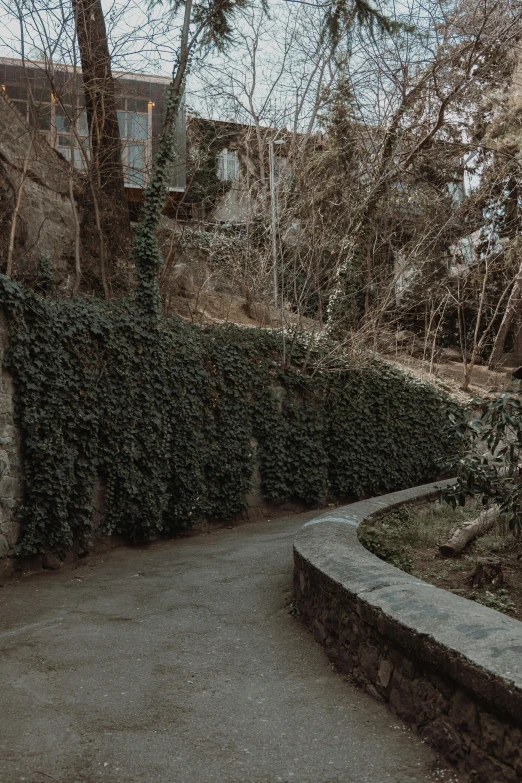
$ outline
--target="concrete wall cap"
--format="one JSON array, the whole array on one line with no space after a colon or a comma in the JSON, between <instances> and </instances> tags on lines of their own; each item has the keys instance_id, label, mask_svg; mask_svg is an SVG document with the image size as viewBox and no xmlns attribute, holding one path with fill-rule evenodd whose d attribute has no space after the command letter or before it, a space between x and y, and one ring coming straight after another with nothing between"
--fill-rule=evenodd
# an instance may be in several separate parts
<instances>
[{"instance_id":1,"label":"concrete wall cap","mask_svg":"<svg viewBox=\"0 0 522 783\"><path fill-rule=\"evenodd\" d=\"M430 498L450 483L446 481L426 485L353 504L323 515L307 523L299 532L294 543L295 557L304 559L314 570L321 572L333 588L344 591L357 602L359 614L397 647L414 652L419 659L445 674L486 702L522 721L522 623L483 605L424 582L379 559L360 544L357 535L356 525L377 512L381 513L403 503Z\"/></svg>"},{"instance_id":2,"label":"concrete wall cap","mask_svg":"<svg viewBox=\"0 0 522 783\"><path fill-rule=\"evenodd\" d=\"M346 518L329 516L313 519L306 523L303 527L308 527L312 525L315 525L326 522L333 522L354 525L352 526L358 527L359 522L355 520Z\"/></svg>"}]
</instances>

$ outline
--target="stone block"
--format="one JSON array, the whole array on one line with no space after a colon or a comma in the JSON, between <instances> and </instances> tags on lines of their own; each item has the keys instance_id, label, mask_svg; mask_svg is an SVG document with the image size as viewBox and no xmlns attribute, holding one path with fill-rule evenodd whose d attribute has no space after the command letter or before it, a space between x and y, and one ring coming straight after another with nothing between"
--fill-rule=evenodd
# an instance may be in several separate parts
<instances>
[{"instance_id":1,"label":"stone block","mask_svg":"<svg viewBox=\"0 0 522 783\"><path fill-rule=\"evenodd\" d=\"M507 726L504 737L504 744L502 756L505 761L515 767L520 766L521 772L522 775L522 730L517 727Z\"/></svg>"},{"instance_id":2,"label":"stone block","mask_svg":"<svg viewBox=\"0 0 522 783\"><path fill-rule=\"evenodd\" d=\"M448 703L444 697L434 686L424 679L413 680L412 689L418 712L418 722L421 725L434 720L448 711Z\"/></svg>"},{"instance_id":3,"label":"stone block","mask_svg":"<svg viewBox=\"0 0 522 783\"><path fill-rule=\"evenodd\" d=\"M14 499L19 497L21 492L21 482L19 478L4 476L0 481L0 498L10 498Z\"/></svg>"},{"instance_id":4,"label":"stone block","mask_svg":"<svg viewBox=\"0 0 522 783\"><path fill-rule=\"evenodd\" d=\"M359 655L359 664L361 669L365 675L371 682L375 683L377 679L377 675L379 667L379 660L380 656L377 648L370 644L366 644L361 647Z\"/></svg>"},{"instance_id":5,"label":"stone block","mask_svg":"<svg viewBox=\"0 0 522 783\"><path fill-rule=\"evenodd\" d=\"M350 650L343 646L340 646L339 653L336 662L337 667L343 672L347 673L352 671L356 663L355 659Z\"/></svg>"},{"instance_id":6,"label":"stone block","mask_svg":"<svg viewBox=\"0 0 522 783\"><path fill-rule=\"evenodd\" d=\"M11 394L1 393L0 391L0 414L13 414L13 398Z\"/></svg>"},{"instance_id":7,"label":"stone block","mask_svg":"<svg viewBox=\"0 0 522 783\"><path fill-rule=\"evenodd\" d=\"M0 524L0 529L2 533L6 538L8 542L11 547L15 545L19 538L21 533L21 525L18 521L13 519L9 519L9 520Z\"/></svg>"},{"instance_id":8,"label":"stone block","mask_svg":"<svg viewBox=\"0 0 522 783\"><path fill-rule=\"evenodd\" d=\"M358 646L361 641L361 633L359 625L353 615L343 614L342 623L339 634L341 642L349 646Z\"/></svg>"},{"instance_id":9,"label":"stone block","mask_svg":"<svg viewBox=\"0 0 522 783\"><path fill-rule=\"evenodd\" d=\"M15 425L5 425L1 434L0 444L20 444L20 435L18 429Z\"/></svg>"},{"instance_id":10,"label":"stone block","mask_svg":"<svg viewBox=\"0 0 522 783\"><path fill-rule=\"evenodd\" d=\"M515 771L510 767L492 758L482 749L473 744L470 747L469 755L466 764L467 768L473 771L475 774L474 780L478 783L519 783L520 779Z\"/></svg>"},{"instance_id":11,"label":"stone block","mask_svg":"<svg viewBox=\"0 0 522 783\"><path fill-rule=\"evenodd\" d=\"M422 732L423 737L446 756L452 763L460 763L467 755L467 749L466 744L462 737L449 722L448 718L444 716L439 718L425 726Z\"/></svg>"},{"instance_id":12,"label":"stone block","mask_svg":"<svg viewBox=\"0 0 522 783\"><path fill-rule=\"evenodd\" d=\"M14 383L12 377L5 371L1 373L0 382L0 392L14 397Z\"/></svg>"},{"instance_id":13,"label":"stone block","mask_svg":"<svg viewBox=\"0 0 522 783\"><path fill-rule=\"evenodd\" d=\"M420 725L419 713L412 690L410 681L405 677L396 669L393 672L390 688L389 703L392 709L402 718L411 725Z\"/></svg>"},{"instance_id":14,"label":"stone block","mask_svg":"<svg viewBox=\"0 0 522 783\"><path fill-rule=\"evenodd\" d=\"M20 467L22 463L20 444L16 443L15 444L11 443L4 448L8 456L10 468L11 466Z\"/></svg>"},{"instance_id":15,"label":"stone block","mask_svg":"<svg viewBox=\"0 0 522 783\"><path fill-rule=\"evenodd\" d=\"M395 668L399 669L404 675L410 679L414 679L416 676L416 672L414 664L412 662L396 649L392 648L389 653L389 658Z\"/></svg>"},{"instance_id":16,"label":"stone block","mask_svg":"<svg viewBox=\"0 0 522 783\"><path fill-rule=\"evenodd\" d=\"M393 665L390 661L386 659L382 659L380 663L377 675L377 682L383 689L387 689L389 685L393 671Z\"/></svg>"},{"instance_id":17,"label":"stone block","mask_svg":"<svg viewBox=\"0 0 522 783\"><path fill-rule=\"evenodd\" d=\"M20 502L20 498L6 497L0 497L0 508L4 514L6 518L10 519L13 513L17 508Z\"/></svg>"},{"instance_id":18,"label":"stone block","mask_svg":"<svg viewBox=\"0 0 522 783\"><path fill-rule=\"evenodd\" d=\"M438 691L442 693L446 700L450 701L455 692L455 688L454 683L437 672L430 670L425 673L428 679Z\"/></svg>"},{"instance_id":19,"label":"stone block","mask_svg":"<svg viewBox=\"0 0 522 783\"><path fill-rule=\"evenodd\" d=\"M457 729L469 735L475 742L479 743L480 739L480 730L478 709L475 702L470 699L462 690L457 690L452 698L450 706L450 716Z\"/></svg>"},{"instance_id":20,"label":"stone block","mask_svg":"<svg viewBox=\"0 0 522 783\"><path fill-rule=\"evenodd\" d=\"M0 480L5 476L10 476L10 464L11 462L7 451L0 449Z\"/></svg>"},{"instance_id":21,"label":"stone block","mask_svg":"<svg viewBox=\"0 0 522 783\"><path fill-rule=\"evenodd\" d=\"M481 732L481 748L492 754L497 758L502 758L503 754L505 731L505 724L489 713L480 713L479 717L479 721Z\"/></svg>"}]
</instances>

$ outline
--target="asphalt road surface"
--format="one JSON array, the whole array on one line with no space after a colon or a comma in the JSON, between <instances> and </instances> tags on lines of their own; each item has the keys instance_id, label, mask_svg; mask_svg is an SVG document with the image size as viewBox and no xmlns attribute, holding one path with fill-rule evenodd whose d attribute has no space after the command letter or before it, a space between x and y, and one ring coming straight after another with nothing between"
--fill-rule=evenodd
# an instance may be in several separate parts
<instances>
[{"instance_id":1,"label":"asphalt road surface","mask_svg":"<svg viewBox=\"0 0 522 783\"><path fill-rule=\"evenodd\" d=\"M337 674L306 628L290 614L293 535L313 513L243 526L139 548L121 548L83 562L75 569L27 577L0 589L0 782L123 783L413 783L457 780L426 745L384 706Z\"/></svg>"}]
</instances>

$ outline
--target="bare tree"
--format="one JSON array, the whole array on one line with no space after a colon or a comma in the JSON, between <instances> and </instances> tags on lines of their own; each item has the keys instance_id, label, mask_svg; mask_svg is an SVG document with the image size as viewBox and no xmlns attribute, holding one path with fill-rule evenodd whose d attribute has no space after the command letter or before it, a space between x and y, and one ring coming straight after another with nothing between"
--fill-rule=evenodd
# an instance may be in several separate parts
<instances>
[{"instance_id":1,"label":"bare tree","mask_svg":"<svg viewBox=\"0 0 522 783\"><path fill-rule=\"evenodd\" d=\"M104 294L107 299L110 293L106 269L106 258L108 254L114 262L117 258L127 260L130 244L130 224L124 186L124 177L122 161L122 148L119 129L113 78L104 16L100 0L72 0L78 44L82 68L82 85L89 128L91 156L90 163L91 174L97 191L95 196L97 215L103 240L100 250L101 275Z\"/></svg>"},{"instance_id":2,"label":"bare tree","mask_svg":"<svg viewBox=\"0 0 522 783\"><path fill-rule=\"evenodd\" d=\"M366 176L366 186L353 222L353 241L346 243L349 250L344 263L339 266L336 288L330 301L329 318L330 329L336 331L351 310L347 305L346 280L351 278L351 268L360 269L361 263L355 256L369 245L375 246L375 232L384 208L388 208L391 201L417 192L422 178L429 185L428 175L436 186L438 181L447 188L456 177L466 154L478 145L473 133L473 110L481 101L484 90L495 78L498 60L512 49L520 30L520 15L507 6L487 1L478 8L460 4L438 30L439 39L427 61L405 63L400 50L399 57L383 58L377 83L384 94L385 116L372 135L371 169ZM437 171L432 164L434 159L443 167ZM371 41L370 54L376 46ZM386 68L391 64L392 68L386 74Z\"/></svg>"}]
</instances>

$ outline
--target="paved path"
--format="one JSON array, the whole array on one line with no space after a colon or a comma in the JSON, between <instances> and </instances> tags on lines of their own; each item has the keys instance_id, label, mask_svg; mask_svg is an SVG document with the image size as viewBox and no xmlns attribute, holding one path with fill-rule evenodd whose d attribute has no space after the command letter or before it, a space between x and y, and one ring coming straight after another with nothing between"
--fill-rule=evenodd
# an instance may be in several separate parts
<instances>
[{"instance_id":1,"label":"paved path","mask_svg":"<svg viewBox=\"0 0 522 783\"><path fill-rule=\"evenodd\" d=\"M440 769L434 754L383 706L336 674L307 630L287 612L291 585L291 546L294 533L312 513L135 549L121 547L74 570L31 577L0 589L0 779L3 783L56 781L63 783L412 783L456 779Z\"/></svg>"}]
</instances>

